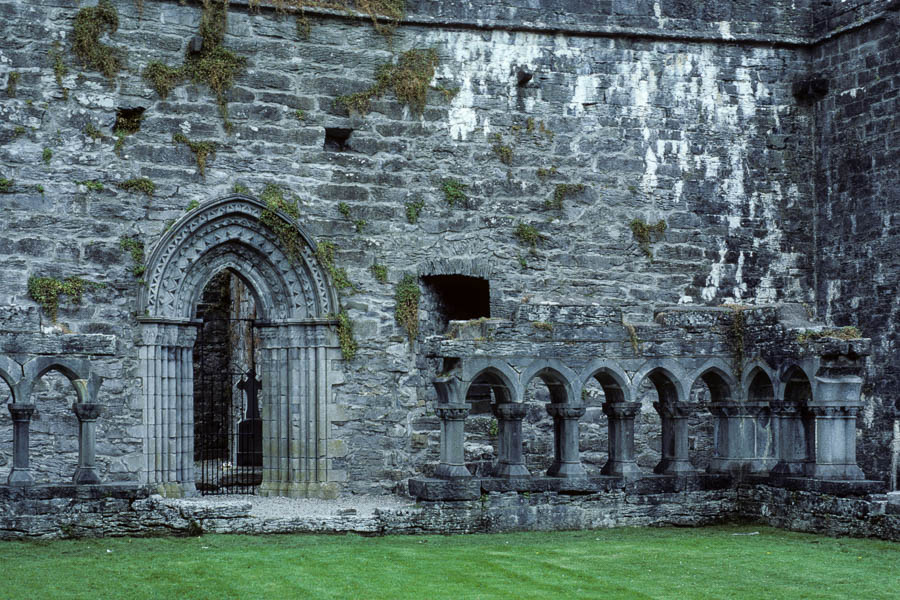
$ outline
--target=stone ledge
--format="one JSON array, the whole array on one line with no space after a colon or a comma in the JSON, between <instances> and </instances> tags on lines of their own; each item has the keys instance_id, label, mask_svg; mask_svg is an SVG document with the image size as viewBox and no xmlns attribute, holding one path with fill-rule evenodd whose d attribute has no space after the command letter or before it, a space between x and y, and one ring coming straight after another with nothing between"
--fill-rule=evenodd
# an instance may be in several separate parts
<instances>
[{"instance_id":1,"label":"stone ledge","mask_svg":"<svg viewBox=\"0 0 900 600\"><path fill-rule=\"evenodd\" d=\"M138 500L149 497L151 492L147 487L136 484L126 483L104 483L95 485L57 484L41 484L29 486L16 486L0 485L0 501L39 500L66 499L85 500L118 499Z\"/></svg>"},{"instance_id":2,"label":"stone ledge","mask_svg":"<svg viewBox=\"0 0 900 600\"><path fill-rule=\"evenodd\" d=\"M756 477L752 476L745 479L747 483L762 485L794 491L800 491L813 492L837 496L864 496L886 492L886 484L880 481L868 480L826 480L796 477Z\"/></svg>"},{"instance_id":3,"label":"stone ledge","mask_svg":"<svg viewBox=\"0 0 900 600\"><path fill-rule=\"evenodd\" d=\"M13 354L42 355L66 355L75 354L98 355L112 355L116 353L116 336L107 334L48 334L26 333L0 333L0 353Z\"/></svg>"}]
</instances>

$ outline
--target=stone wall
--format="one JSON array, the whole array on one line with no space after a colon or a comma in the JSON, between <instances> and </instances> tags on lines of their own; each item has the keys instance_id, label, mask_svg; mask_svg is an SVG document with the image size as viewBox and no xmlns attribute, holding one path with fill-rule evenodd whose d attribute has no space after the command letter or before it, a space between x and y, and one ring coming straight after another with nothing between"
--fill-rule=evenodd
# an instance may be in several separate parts
<instances>
[{"instance_id":1,"label":"stone wall","mask_svg":"<svg viewBox=\"0 0 900 600\"><path fill-rule=\"evenodd\" d=\"M523 301L589 303L619 307L631 322L650 322L655 304L816 302L813 156L818 109L793 97L794 82L810 70L805 37L813 23L809 2L630 2L509 3L410 2L408 19L389 40L374 30L368 18L352 18L342 12L310 11L310 37L299 36L294 17L232 1L224 44L249 60L225 98L233 128L227 132L214 95L203 85L179 85L163 100L140 75L153 59L179 66L202 18L199 6L172 1L115 0L119 29L101 40L127 52L124 68L113 81L80 66L69 50L77 7L66 1L0 0L0 82L18 73L14 92L0 107L0 176L12 180L0 193L0 328L25 306L32 312L14 327L35 336L99 333L116 335L116 356L100 366L100 401L110 407L101 428L100 465L109 481L135 480L141 459L141 395L134 341L139 280L119 238L132 235L151 249L169 225L193 206L240 189L257 196L273 181L299 200L300 224L318 240L335 243L337 267L345 268L356 291L342 296L360 347L336 392L329 451L349 493L379 493L400 489L403 481L432 467L436 456L423 440L435 438L430 380L439 369L394 321L394 287L404 273L426 274L439 262L458 274L489 278L492 316L511 317ZM378 66L411 49L435 48L440 59L431 85L459 91L451 98L433 89L421 115L386 93L365 117L335 105L336 97L368 89ZM106 286L88 291L82 305L63 304L57 324L35 310L26 290L29 275L80 276ZM118 150L114 133L117 109L145 108L139 131L125 136ZM667 229L643 251L630 227L636 218L651 225L664 220ZM202 174L188 145L173 142L173 134L216 144ZM467 201L449 205L441 188L451 178L466 186ZM119 183L142 176L156 184L152 196L122 189ZM352 130L343 152L326 142L326 129ZM533 248L513 235L517 225L531 225L539 236ZM408 222L407 205L423 202L418 222ZM387 266L387 284L374 278L372 263Z\"/></svg>"},{"instance_id":2,"label":"stone wall","mask_svg":"<svg viewBox=\"0 0 900 600\"><path fill-rule=\"evenodd\" d=\"M867 369L865 395L866 409L861 420L861 467L873 477L886 477L893 470L890 448L900 375L900 246L900 149L900 30L900 13L896 2L851 2L839 15L847 29L820 42L813 50L812 72L828 81L827 94L807 99L814 106L817 162L816 197L817 263L817 308L819 317L832 324L858 326L862 333L873 338L873 353Z\"/></svg>"}]
</instances>

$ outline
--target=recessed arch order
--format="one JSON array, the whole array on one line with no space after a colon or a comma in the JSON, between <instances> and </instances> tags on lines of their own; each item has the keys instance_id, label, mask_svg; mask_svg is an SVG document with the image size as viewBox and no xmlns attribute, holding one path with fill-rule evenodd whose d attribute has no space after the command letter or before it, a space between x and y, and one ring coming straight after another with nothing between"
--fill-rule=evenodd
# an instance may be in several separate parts
<instances>
[{"instance_id":1,"label":"recessed arch order","mask_svg":"<svg viewBox=\"0 0 900 600\"><path fill-rule=\"evenodd\" d=\"M201 204L172 225L150 252L146 267L146 284L139 293L141 375L144 381L144 414L145 432L143 482L159 485L159 491L170 496L194 493L193 434L193 349L197 323L193 318L202 291L212 278L226 269L240 278L254 296L259 318L256 329L260 343L259 375L262 381L263 461L262 494L298 496L328 496L336 493L328 455L329 409L332 398L329 361L341 359L333 324L338 308L336 293L316 255L316 244L295 219L281 211L271 211L262 200L243 195L232 195ZM273 215L282 222L275 232L263 222Z\"/></svg>"}]
</instances>

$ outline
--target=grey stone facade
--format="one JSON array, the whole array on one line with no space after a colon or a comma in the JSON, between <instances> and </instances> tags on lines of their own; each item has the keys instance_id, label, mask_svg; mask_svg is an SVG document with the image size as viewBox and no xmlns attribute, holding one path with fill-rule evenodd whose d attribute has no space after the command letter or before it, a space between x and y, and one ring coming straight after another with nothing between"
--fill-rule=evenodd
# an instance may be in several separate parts
<instances>
[{"instance_id":1,"label":"grey stone facade","mask_svg":"<svg viewBox=\"0 0 900 600\"><path fill-rule=\"evenodd\" d=\"M369 17L307 7L309 36L266 2L230 2L223 45L248 59L225 96L230 129L206 84L180 83L163 100L141 74L152 60L180 66L202 19L200 2L114 0L119 26L100 40L122 51L123 69L112 79L80 64L71 51L76 7L69 2L0 0L0 80L8 83L0 108L0 367L13 411L0 422L0 478L137 484L171 496L194 493L192 352L198 299L207 281L225 269L237 274L252 292L258 313L263 435L263 493L293 496L404 492L410 479L471 475L470 491L550 474L557 479L638 478L656 470L672 477L707 469L715 473L890 481L897 366L897 134L898 12L896 2L853 2L827 7L817 2L566 2L553 9L531 2L411 2L392 39L376 31ZM335 99L370 88L379 66L410 50L435 48L438 60L421 113L387 92L363 115L343 108ZM29 277L75 277L102 285L85 289L81 304L62 294L55 320L28 295ZM461 298L447 298L441 276L486 280L484 321L453 322ZM412 341L395 316L397 283L412 274L423 294ZM856 325L869 341L796 340L824 327ZM298 212L280 210L266 226L264 188L274 183ZM353 325L357 355L342 359L337 316L342 309ZM117 112L144 109L138 130L115 134ZM204 165L175 135L215 144ZM137 239L147 250L139 273L121 238ZM137 176L154 182L152 196L119 186ZM477 380L484 368L489 375L474 399L453 388ZM736 345L735 309L747 320ZM31 404L29 449L24 453L25 417Z\"/></svg>"}]
</instances>

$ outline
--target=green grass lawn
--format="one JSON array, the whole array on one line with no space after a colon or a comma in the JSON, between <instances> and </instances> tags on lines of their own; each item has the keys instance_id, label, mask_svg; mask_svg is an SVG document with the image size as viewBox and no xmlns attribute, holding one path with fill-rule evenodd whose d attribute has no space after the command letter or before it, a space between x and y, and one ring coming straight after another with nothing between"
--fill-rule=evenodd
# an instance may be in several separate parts
<instances>
[{"instance_id":1,"label":"green grass lawn","mask_svg":"<svg viewBox=\"0 0 900 600\"><path fill-rule=\"evenodd\" d=\"M753 526L723 526L692 529L618 529L593 531L456 536L395 536L379 538L310 535L248 536L207 535L197 538L66 540L47 542L0 542L0 598L245 598L557 598L900 598L900 544L869 540L829 538Z\"/></svg>"}]
</instances>

